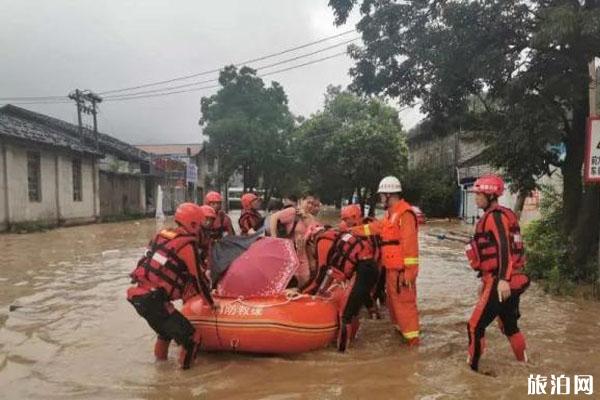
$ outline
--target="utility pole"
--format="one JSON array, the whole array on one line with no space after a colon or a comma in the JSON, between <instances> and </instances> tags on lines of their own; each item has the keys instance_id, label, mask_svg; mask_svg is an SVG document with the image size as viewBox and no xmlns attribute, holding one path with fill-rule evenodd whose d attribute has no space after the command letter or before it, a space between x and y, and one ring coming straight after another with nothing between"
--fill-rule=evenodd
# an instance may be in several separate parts
<instances>
[{"instance_id":1,"label":"utility pole","mask_svg":"<svg viewBox=\"0 0 600 400\"><path fill-rule=\"evenodd\" d=\"M83 91L77 89L71 93L70 93L68 97L76 102L76 104L78 115L78 128L81 142L85 143L83 131L82 118L82 113L91 114L93 118L94 141L96 149L99 149L98 138L97 113L97 104L102 102L102 98L98 95L89 90Z\"/></svg>"},{"instance_id":2,"label":"utility pole","mask_svg":"<svg viewBox=\"0 0 600 400\"><path fill-rule=\"evenodd\" d=\"M89 100L91 103L91 113L93 117L93 125L94 135L95 149L99 149L98 137L97 114L97 104L102 102L102 98L89 90L87 94Z\"/></svg>"},{"instance_id":3,"label":"utility pole","mask_svg":"<svg viewBox=\"0 0 600 400\"><path fill-rule=\"evenodd\" d=\"M80 138L80 139L83 144L84 139L83 135L82 118L82 111L84 104L82 93L79 89L76 89L76 90L68 95L68 97L76 102L77 111L78 119L78 131Z\"/></svg>"},{"instance_id":4,"label":"utility pole","mask_svg":"<svg viewBox=\"0 0 600 400\"><path fill-rule=\"evenodd\" d=\"M589 73L590 77L589 92L589 123L591 124L593 118L597 116L597 79L595 61L594 57L589 64ZM594 291L597 297L600 293L600 239L599 241L597 261L598 264L597 277L594 287L596 287Z\"/></svg>"}]
</instances>

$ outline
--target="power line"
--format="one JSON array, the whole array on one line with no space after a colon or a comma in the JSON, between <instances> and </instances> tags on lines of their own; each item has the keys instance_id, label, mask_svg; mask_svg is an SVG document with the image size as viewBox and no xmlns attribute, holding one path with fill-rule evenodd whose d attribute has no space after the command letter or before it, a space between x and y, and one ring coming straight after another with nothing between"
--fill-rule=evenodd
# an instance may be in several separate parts
<instances>
[{"instance_id":1,"label":"power line","mask_svg":"<svg viewBox=\"0 0 600 400\"><path fill-rule=\"evenodd\" d=\"M66 96L26 96L24 97L12 97L0 98L0 101L10 100L27 101L36 101L57 100L68 99L68 97Z\"/></svg>"},{"instance_id":2,"label":"power line","mask_svg":"<svg viewBox=\"0 0 600 400\"><path fill-rule=\"evenodd\" d=\"M232 65L238 66L265 60L305 48L356 32L356 30L352 29L308 43L256 58L239 62ZM217 68L189 75L177 77L170 79L143 84L119 89L115 89L99 92L100 95L130 91L164 84L188 79L213 73L219 72L221 68ZM18 104L47 104L56 104L64 101L65 103L69 102L67 96L61 95L55 95L53 96L25 96L1 97L0 101L24 101ZM137 93L131 93L128 95L134 95ZM195 83L200 85L200 82Z\"/></svg>"},{"instance_id":3,"label":"power line","mask_svg":"<svg viewBox=\"0 0 600 400\"><path fill-rule=\"evenodd\" d=\"M357 31L353 29L338 34L327 37L308 43L288 49L267 55L256 58L235 63L233 65L238 66L252 63L275 57L318 44L339 37L355 32ZM99 93L102 95L139 89L187 79L210 74L221 71L217 68L189 75L183 76L161 81L152 82L135 86L118 89L107 90Z\"/></svg>"},{"instance_id":4,"label":"power line","mask_svg":"<svg viewBox=\"0 0 600 400\"><path fill-rule=\"evenodd\" d=\"M134 96L136 95L132 95L128 97L114 98L105 98L105 102L116 101L131 100L166 96L176 94L192 92L195 92L203 90L217 88L221 87L221 84L207 86L191 89L171 91L166 91L162 93ZM273 71L263 74L256 76L263 77L279 73L288 71L310 65L314 64L347 54L346 52L342 52L331 55L307 62L289 67Z\"/></svg>"},{"instance_id":5,"label":"power line","mask_svg":"<svg viewBox=\"0 0 600 400\"><path fill-rule=\"evenodd\" d=\"M357 37L352 39L317 50L273 63L253 68L257 71L274 67L324 52L336 48L349 44L361 38ZM139 92L105 96L104 99L113 99L131 96L156 93L162 92L168 90L173 90L209 83L218 82L218 78L214 78L206 80L188 83L180 85L167 87L148 90Z\"/></svg>"},{"instance_id":6,"label":"power line","mask_svg":"<svg viewBox=\"0 0 600 400\"><path fill-rule=\"evenodd\" d=\"M3 103L2 105L10 104L15 105L27 105L48 104L68 104L72 103L72 102L68 100L67 96L63 96L64 100L56 100L38 101L34 101L14 102L7 100L2 100L4 101L8 101L8 103Z\"/></svg>"}]
</instances>

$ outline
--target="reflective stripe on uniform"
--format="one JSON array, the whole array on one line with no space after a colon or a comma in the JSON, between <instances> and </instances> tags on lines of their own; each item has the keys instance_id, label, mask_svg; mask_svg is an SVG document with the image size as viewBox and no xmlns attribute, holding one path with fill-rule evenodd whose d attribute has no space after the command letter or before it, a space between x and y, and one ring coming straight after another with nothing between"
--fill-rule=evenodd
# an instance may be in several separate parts
<instances>
[{"instance_id":1,"label":"reflective stripe on uniform","mask_svg":"<svg viewBox=\"0 0 600 400\"><path fill-rule=\"evenodd\" d=\"M164 266L168 260L168 258L163 255L156 252L156 253L153 254L152 259L152 260L156 261L159 265Z\"/></svg>"},{"instance_id":2,"label":"reflective stripe on uniform","mask_svg":"<svg viewBox=\"0 0 600 400\"><path fill-rule=\"evenodd\" d=\"M409 332L402 332L403 337L406 339L411 339L418 338L419 336L419 331L413 331Z\"/></svg>"},{"instance_id":3,"label":"reflective stripe on uniform","mask_svg":"<svg viewBox=\"0 0 600 400\"><path fill-rule=\"evenodd\" d=\"M417 257L408 257L404 259L404 265L415 265L419 264L419 258Z\"/></svg>"},{"instance_id":4,"label":"reflective stripe on uniform","mask_svg":"<svg viewBox=\"0 0 600 400\"><path fill-rule=\"evenodd\" d=\"M366 225L363 225L364 229L364 231L365 235L370 236L371 234L370 227L367 223Z\"/></svg>"}]
</instances>

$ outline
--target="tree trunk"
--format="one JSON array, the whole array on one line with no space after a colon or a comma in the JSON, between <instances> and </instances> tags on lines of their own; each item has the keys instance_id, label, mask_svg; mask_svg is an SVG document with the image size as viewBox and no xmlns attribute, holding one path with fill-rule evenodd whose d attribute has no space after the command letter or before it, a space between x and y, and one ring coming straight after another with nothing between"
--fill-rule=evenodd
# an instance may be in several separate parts
<instances>
[{"instance_id":1,"label":"tree trunk","mask_svg":"<svg viewBox=\"0 0 600 400\"><path fill-rule=\"evenodd\" d=\"M570 263L576 270L575 277L579 279L592 278L585 276L582 270L591 257L592 257L598 252L598 241L600 210L600 192L598 186L587 185L582 196L581 205L576 224L571 234L571 240Z\"/></svg>"},{"instance_id":2,"label":"tree trunk","mask_svg":"<svg viewBox=\"0 0 600 400\"><path fill-rule=\"evenodd\" d=\"M369 212L369 217L375 217L376 207L378 200L378 196L376 190L372 189L369 191L369 195L368 202L370 207Z\"/></svg>"},{"instance_id":3,"label":"tree trunk","mask_svg":"<svg viewBox=\"0 0 600 400\"><path fill-rule=\"evenodd\" d=\"M248 184L248 172L247 163L244 162L242 166L242 170L243 188L243 193L245 193L247 192Z\"/></svg>"},{"instance_id":4,"label":"tree trunk","mask_svg":"<svg viewBox=\"0 0 600 400\"><path fill-rule=\"evenodd\" d=\"M569 264L578 271L582 269L592 255L597 252L598 232L598 220L600 213L599 192L597 187L583 186L582 169L584 156L586 124L589 106L587 96L583 96L573 111L573 121L571 133L567 141L567 155L562 169L564 181L563 188L563 226L565 235L568 241ZM582 92L587 93L587 83L581 87ZM584 277L576 272L575 276Z\"/></svg>"},{"instance_id":5,"label":"tree trunk","mask_svg":"<svg viewBox=\"0 0 600 400\"><path fill-rule=\"evenodd\" d=\"M582 180L581 171L583 156L584 146L576 136L583 135L582 127L577 128L574 123L573 129L574 133L568 138L566 145L566 155L564 163L561 169L563 177L563 191L562 195L563 201L563 229L565 234L569 235L574 228L576 224L578 212L580 207L582 190Z\"/></svg>"},{"instance_id":6,"label":"tree trunk","mask_svg":"<svg viewBox=\"0 0 600 400\"><path fill-rule=\"evenodd\" d=\"M526 198L529 194L528 192L523 191L519 191L513 211L514 211L518 218L519 219L520 219Z\"/></svg>"}]
</instances>

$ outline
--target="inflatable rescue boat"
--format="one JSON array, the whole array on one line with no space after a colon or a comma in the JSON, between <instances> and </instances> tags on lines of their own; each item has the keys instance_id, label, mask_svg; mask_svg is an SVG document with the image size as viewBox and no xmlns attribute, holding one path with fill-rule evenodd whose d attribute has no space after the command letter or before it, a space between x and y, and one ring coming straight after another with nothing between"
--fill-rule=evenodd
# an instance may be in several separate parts
<instances>
[{"instance_id":1,"label":"inflatable rescue boat","mask_svg":"<svg viewBox=\"0 0 600 400\"><path fill-rule=\"evenodd\" d=\"M230 351L273 354L284 354L299 353L318 349L328 346L335 338L337 330L337 310L334 303L324 298L302 295L289 296L281 295L277 296L246 299L222 298L215 296L215 300L219 305L219 310L214 310L199 296L186 302L182 311L200 333L202 338L202 349L209 351Z\"/></svg>"}]
</instances>

